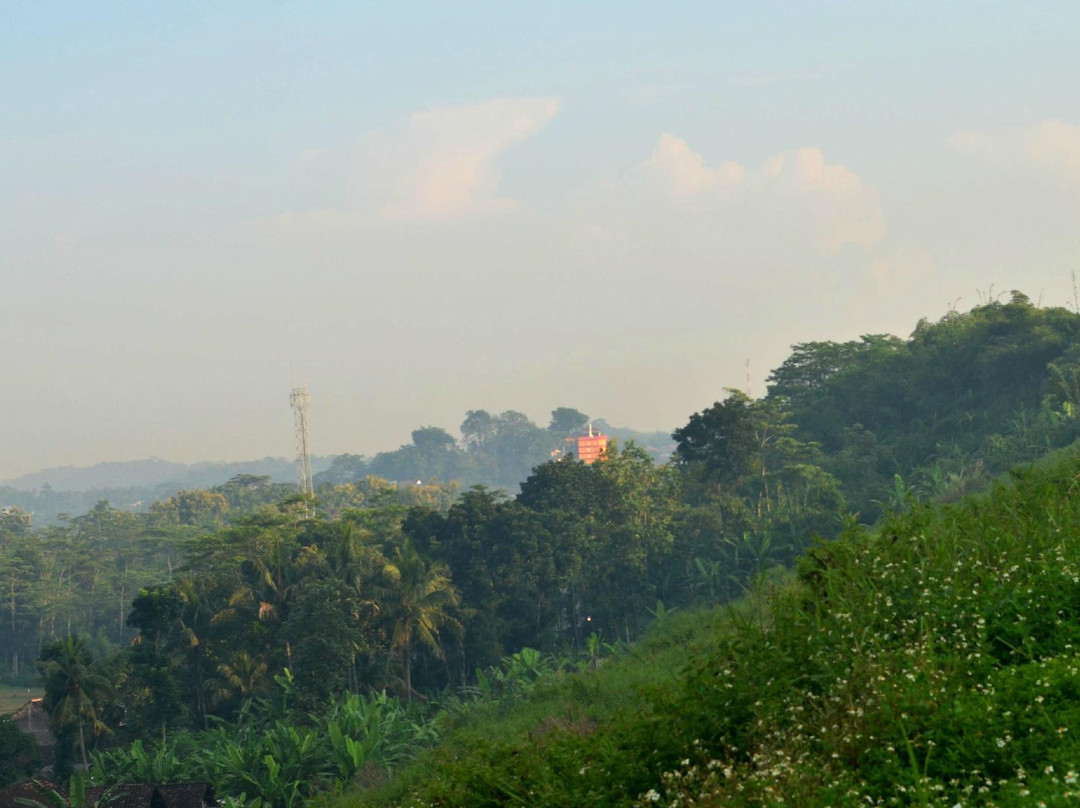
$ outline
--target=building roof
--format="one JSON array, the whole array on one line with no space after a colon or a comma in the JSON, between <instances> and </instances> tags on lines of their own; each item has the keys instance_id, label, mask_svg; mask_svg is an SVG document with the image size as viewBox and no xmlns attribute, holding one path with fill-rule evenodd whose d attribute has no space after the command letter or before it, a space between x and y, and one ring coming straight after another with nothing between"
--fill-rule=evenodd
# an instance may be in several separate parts
<instances>
[{"instance_id":1,"label":"building roof","mask_svg":"<svg viewBox=\"0 0 1080 808\"><path fill-rule=\"evenodd\" d=\"M22 732L32 735L38 746L42 748L55 746L56 741L49 727L49 716L43 705L42 699L38 698L29 701L11 715L11 719Z\"/></svg>"},{"instance_id":2,"label":"building roof","mask_svg":"<svg viewBox=\"0 0 1080 808\"><path fill-rule=\"evenodd\" d=\"M87 789L88 804L102 808L204 808L215 804L212 787L205 783L151 785L143 784L123 784L105 787L95 786Z\"/></svg>"},{"instance_id":3,"label":"building roof","mask_svg":"<svg viewBox=\"0 0 1080 808\"><path fill-rule=\"evenodd\" d=\"M166 784L124 784L109 786L91 786L86 789L87 803L98 808L207 808L216 804L212 787L205 783ZM16 800L20 798L38 802L50 808L54 805L51 792L66 795L66 790L43 781L28 781L0 789L0 808L27 808Z\"/></svg>"},{"instance_id":4,"label":"building roof","mask_svg":"<svg viewBox=\"0 0 1080 808\"><path fill-rule=\"evenodd\" d=\"M24 799L39 802L46 806L54 805L50 798L50 792L59 792L60 790L50 783L41 781L29 781L0 788L0 808L27 808L15 800Z\"/></svg>"},{"instance_id":5,"label":"building roof","mask_svg":"<svg viewBox=\"0 0 1080 808\"><path fill-rule=\"evenodd\" d=\"M124 784L112 786L95 786L86 789L88 805L94 806L99 805L111 808L151 808L154 804L154 798L155 786L143 784Z\"/></svg>"},{"instance_id":6,"label":"building roof","mask_svg":"<svg viewBox=\"0 0 1080 808\"><path fill-rule=\"evenodd\" d=\"M160 785L156 787L164 802L164 808L200 808L207 806L214 805L216 802L212 787L205 783L183 783L175 784Z\"/></svg>"}]
</instances>

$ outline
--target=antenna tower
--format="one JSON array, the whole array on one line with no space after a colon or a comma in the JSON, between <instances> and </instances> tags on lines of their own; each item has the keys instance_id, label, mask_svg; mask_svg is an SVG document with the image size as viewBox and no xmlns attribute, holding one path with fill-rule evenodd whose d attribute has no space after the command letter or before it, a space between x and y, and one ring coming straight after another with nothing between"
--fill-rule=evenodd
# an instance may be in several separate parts
<instances>
[{"instance_id":1,"label":"antenna tower","mask_svg":"<svg viewBox=\"0 0 1080 808\"><path fill-rule=\"evenodd\" d=\"M313 494L313 489L310 462L308 422L307 414L310 406L310 395L306 385L291 390L290 401L294 414L298 473L298 485L301 494L309 496Z\"/></svg>"}]
</instances>

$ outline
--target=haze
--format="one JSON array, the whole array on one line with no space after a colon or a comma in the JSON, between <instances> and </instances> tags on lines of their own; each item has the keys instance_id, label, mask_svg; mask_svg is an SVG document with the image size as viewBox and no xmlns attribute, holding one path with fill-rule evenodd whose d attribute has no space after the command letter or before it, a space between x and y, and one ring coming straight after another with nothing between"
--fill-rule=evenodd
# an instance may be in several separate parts
<instances>
[{"instance_id":1,"label":"haze","mask_svg":"<svg viewBox=\"0 0 1080 808\"><path fill-rule=\"evenodd\" d=\"M0 479L49 466L156 456L178 461L243 459L292 453L289 388L309 384L313 451L373 453L408 441L410 430L427 423L456 431L467 409L520 409L543 425L551 408L566 405L641 430L675 428L734 386L764 393L764 378L796 342L890 332L907 336L915 322L1017 287L1045 305L1076 305L1071 275L1080 257L1080 5L1072 3L747 4L373 4L335 3L36 4L0 3L0 334L4 357L0 399Z\"/></svg>"}]
</instances>

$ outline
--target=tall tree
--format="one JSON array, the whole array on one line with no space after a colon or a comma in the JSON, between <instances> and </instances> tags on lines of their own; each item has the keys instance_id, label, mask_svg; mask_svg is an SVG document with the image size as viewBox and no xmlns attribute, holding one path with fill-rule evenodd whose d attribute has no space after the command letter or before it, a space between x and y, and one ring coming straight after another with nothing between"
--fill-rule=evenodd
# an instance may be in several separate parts
<instances>
[{"instance_id":1,"label":"tall tree","mask_svg":"<svg viewBox=\"0 0 1080 808\"><path fill-rule=\"evenodd\" d=\"M452 583L449 568L443 563L431 563L415 551L410 540L395 548L393 558L385 563L383 570L388 585L380 602L384 614L391 624L391 651L399 655L402 666L407 701L412 699L412 658L415 640L441 659L444 655L439 629L444 626L457 630L461 625L451 612L458 604L458 595Z\"/></svg>"},{"instance_id":2,"label":"tall tree","mask_svg":"<svg viewBox=\"0 0 1080 808\"><path fill-rule=\"evenodd\" d=\"M83 766L88 767L84 728L89 727L95 736L109 730L99 718L99 708L112 689L112 684L100 671L100 662L91 654L83 638L70 636L64 640L45 648L39 660L39 669L45 682L45 705L58 736L66 734L64 731L74 726L77 730Z\"/></svg>"},{"instance_id":3,"label":"tall tree","mask_svg":"<svg viewBox=\"0 0 1080 808\"><path fill-rule=\"evenodd\" d=\"M758 446L753 400L739 390L728 390L729 395L726 399L699 413L692 414L687 425L673 431L673 437L677 443L675 455L678 464L700 468L710 481L721 488L737 488L752 471Z\"/></svg>"},{"instance_id":4,"label":"tall tree","mask_svg":"<svg viewBox=\"0 0 1080 808\"><path fill-rule=\"evenodd\" d=\"M589 421L588 416L576 409L565 407L559 407L551 412L551 419L547 429L554 435L561 438L573 435L583 429Z\"/></svg>"}]
</instances>

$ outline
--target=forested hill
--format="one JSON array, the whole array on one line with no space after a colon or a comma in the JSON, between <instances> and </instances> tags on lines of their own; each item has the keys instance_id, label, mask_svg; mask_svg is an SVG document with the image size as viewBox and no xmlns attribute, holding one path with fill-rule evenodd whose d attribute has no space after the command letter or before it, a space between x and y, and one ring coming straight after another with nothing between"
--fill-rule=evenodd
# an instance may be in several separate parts
<instances>
[{"instance_id":1,"label":"forested hill","mask_svg":"<svg viewBox=\"0 0 1080 808\"><path fill-rule=\"evenodd\" d=\"M769 395L756 401L737 391L694 414L675 432L673 461L659 464L640 447L616 444L602 461L548 460L526 471L496 464L517 437L533 435L548 445L580 428L584 414L561 407L543 429L517 413L468 412L461 445L438 427L421 428L393 462L495 463L488 471L528 475L515 493L453 484L395 484L371 475L375 461L336 462L311 502L264 476L241 475L208 490L186 490L133 514L100 502L87 513L44 527L15 509L0 514L0 669L26 678L33 657L41 659L64 767L115 746L98 769L110 778L212 778L219 793L284 808L317 789L345 784L357 773L392 770L439 734L438 706L500 692L516 696L542 672L598 665L606 650L637 643L654 619L735 601L771 570L790 568L818 537L860 536L884 514L929 513L921 503L952 499L1080 437L1080 316L1061 308L1038 308L1016 292L1013 297L918 325L910 339L871 335L848 343L805 343L772 374ZM768 688L767 659L750 674L748 703L730 708L733 735L708 735L745 750L757 685ZM67 669L94 669L98 682L86 713L63 713ZM591 735L596 717L567 712L538 733ZM393 720L398 744L368 745L370 723ZM173 746L152 758L168 771L151 768L141 744L164 736ZM660 757L620 787L660 776ZM808 586L841 564L826 552ZM1023 625L1003 636L1012 648L1025 641ZM901 580L893 601L921 590ZM915 523L903 535L936 542ZM975 536L959 558L977 558ZM656 749L645 722L642 749Z\"/></svg>"},{"instance_id":2,"label":"forested hill","mask_svg":"<svg viewBox=\"0 0 1080 808\"><path fill-rule=\"evenodd\" d=\"M359 455L313 456L311 462L316 486L355 482L369 475L392 480L457 482L463 489L476 484L512 491L525 480L533 467L572 447L566 439L589 420L585 415L568 407L554 410L550 426L541 428L520 412L512 411L492 415L482 410L470 411L462 427L464 438L459 441L439 427L421 427L413 432L411 443L370 459ZM32 514L36 524L53 524L60 514L75 515L86 512L102 500L121 510L144 512L153 504L188 489L211 489L237 477L264 477L276 484L292 483L297 477L294 459L268 457L255 461L178 463L156 458L134 461L100 463L87 467L57 467L0 481L0 507L13 507ZM658 462L666 461L675 447L669 432L643 432L611 425L602 419L592 421L596 430L623 441L633 441Z\"/></svg>"},{"instance_id":3,"label":"forested hill","mask_svg":"<svg viewBox=\"0 0 1080 808\"><path fill-rule=\"evenodd\" d=\"M650 634L633 648L612 648L610 656L575 673L554 669L552 659L504 659L489 696L465 709L446 710L443 741L385 785L364 788L360 781L328 804L334 808L557 806L704 808L799 805L808 808L875 806L1066 806L1080 799L1080 612L1077 595L1080 578L1080 456L1074 447L1045 462L1017 469L990 492L948 505L926 504L890 517L874 531L853 524L835 541L820 543L800 558L795 573L764 578L726 609L659 615Z\"/></svg>"},{"instance_id":4,"label":"forested hill","mask_svg":"<svg viewBox=\"0 0 1080 808\"><path fill-rule=\"evenodd\" d=\"M411 442L393 451L380 453L370 460L356 455L343 455L335 458L329 469L315 476L315 486L351 483L370 475L396 481L455 481L466 487L479 484L513 493L535 467L551 459L576 450L573 440L589 423L609 437L633 442L657 464L667 461L674 447L670 434L663 432L648 433L612 426L602 419L594 419L574 408L560 407L552 411L548 425L542 428L523 413L511 410L493 414L485 410L469 410L459 428L461 439L457 440L444 428L432 426L420 427L411 433Z\"/></svg>"},{"instance_id":5,"label":"forested hill","mask_svg":"<svg viewBox=\"0 0 1080 808\"><path fill-rule=\"evenodd\" d=\"M1080 437L1080 315L1062 308L1036 308L1023 293L1013 292L1008 302L994 301L965 313L951 312L937 322L920 321L907 340L889 335L869 335L848 343L811 342L794 345L791 356L769 376L768 396L756 402L737 392L692 417L677 433L679 462L700 469L700 477L724 492L741 491L744 498L768 497L768 477L787 466L795 479L816 467L827 474L818 483L832 484L864 522L873 522L888 504L899 507L912 498L950 499L979 487L1014 464L1029 461Z\"/></svg>"}]
</instances>

